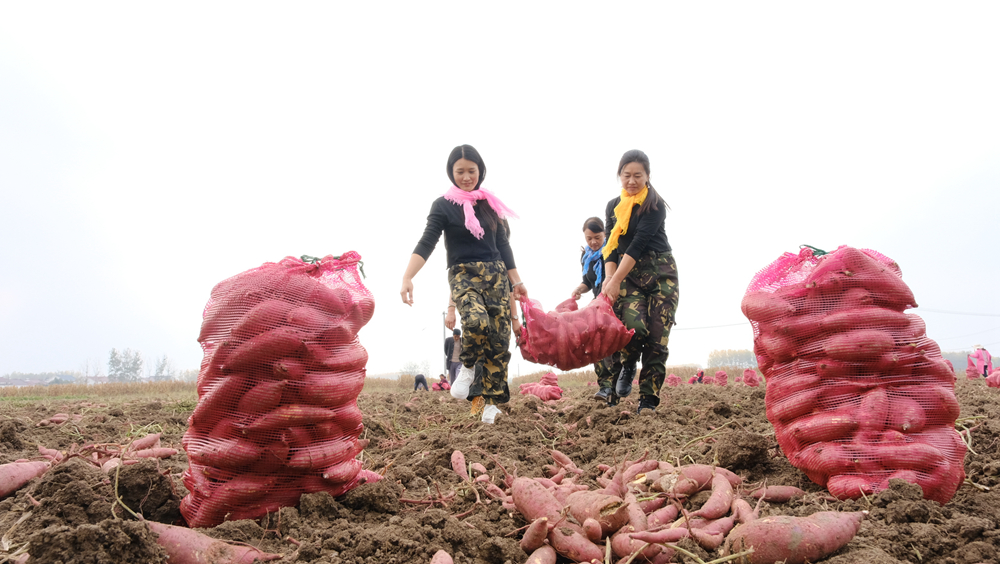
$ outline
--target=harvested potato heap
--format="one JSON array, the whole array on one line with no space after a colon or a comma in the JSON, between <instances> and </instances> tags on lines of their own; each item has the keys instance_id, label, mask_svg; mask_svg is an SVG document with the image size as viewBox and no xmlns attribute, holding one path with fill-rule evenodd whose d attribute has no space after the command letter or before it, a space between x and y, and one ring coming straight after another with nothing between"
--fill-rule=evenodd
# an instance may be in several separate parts
<instances>
[{"instance_id":1,"label":"harvested potato heap","mask_svg":"<svg viewBox=\"0 0 1000 564\"><path fill-rule=\"evenodd\" d=\"M256 518L281 507L296 505L301 494L325 491L337 496L364 482L379 479L379 475L361 469L361 462L355 458L368 442L360 439L362 415L356 401L364 383L367 354L356 335L373 315L374 301L358 275L359 254L350 252L339 257L329 256L307 262L291 257L241 273L216 285L204 312L200 341L204 355L198 379L199 399L182 442L190 462L183 481L191 493L182 500L181 512L191 527L210 527L228 519Z\"/></svg>"},{"instance_id":2,"label":"harvested potato heap","mask_svg":"<svg viewBox=\"0 0 1000 564\"><path fill-rule=\"evenodd\" d=\"M523 359L542 364L553 366L563 370L572 370L592 364L622 349L630 340L635 331L627 330L615 314L608 300L602 295L592 301L582 309L578 309L577 303L573 298L560 303L554 311L545 313L539 301L529 300L520 304L525 321L518 341Z\"/></svg>"},{"instance_id":3,"label":"harvested potato heap","mask_svg":"<svg viewBox=\"0 0 1000 564\"><path fill-rule=\"evenodd\" d=\"M960 408L954 393L954 376L935 342L926 336L922 318L902 312L917 305L895 262L877 252L842 246L832 253L818 256L808 247L797 255L787 253L756 275L743 298L742 309L753 325L755 354L767 382L766 403L768 420L774 425L779 445L791 463L839 498L856 498L886 489L891 478L899 478L922 486L925 498L947 503L965 478L963 462L966 447L954 427Z\"/></svg>"},{"instance_id":4,"label":"harvested potato heap","mask_svg":"<svg viewBox=\"0 0 1000 564\"><path fill-rule=\"evenodd\" d=\"M598 490L577 482L585 472L561 451L551 450L555 464L544 467L548 477L515 477L504 472L503 488L495 484L482 463L467 463L462 451L452 453L452 467L465 483L481 485L490 497L502 503L502 507L519 512L528 523L519 544L529 554L528 563L556 563L557 555L570 562L596 564L612 561L661 564L675 561L675 556L692 554L675 544L688 537L707 551L749 557L750 563L769 564L780 561L799 563L819 560L845 546L857 533L865 512L819 512L807 517L776 516L760 518L757 509L742 497L742 478L725 468L698 464L676 466L666 461L641 459L624 461L614 466L599 465ZM782 503L806 493L796 487L770 486L753 491L753 497L773 503ZM757 559L750 549L765 556ZM451 562L443 557L435 562Z\"/></svg>"},{"instance_id":5,"label":"harvested potato heap","mask_svg":"<svg viewBox=\"0 0 1000 564\"><path fill-rule=\"evenodd\" d=\"M563 389L558 386L558 378L553 372L548 372L540 378L539 382L531 382L520 384L519 388L520 394L524 395L529 394L534 395L544 401L557 400L562 398Z\"/></svg>"}]
</instances>

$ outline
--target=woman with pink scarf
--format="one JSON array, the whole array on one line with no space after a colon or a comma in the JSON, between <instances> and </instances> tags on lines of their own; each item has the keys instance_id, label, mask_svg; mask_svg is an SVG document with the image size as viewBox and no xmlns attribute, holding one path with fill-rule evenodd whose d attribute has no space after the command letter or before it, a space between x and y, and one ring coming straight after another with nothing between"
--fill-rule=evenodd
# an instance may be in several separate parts
<instances>
[{"instance_id":1,"label":"woman with pink scarf","mask_svg":"<svg viewBox=\"0 0 1000 564\"><path fill-rule=\"evenodd\" d=\"M507 375L511 329L511 299L527 298L527 291L518 274L503 222L507 217L518 217L496 195L481 187L486 171L485 163L476 149L469 145L454 147L447 163L447 173L453 185L432 204L424 233L413 252L403 276L401 295L403 303L413 304L413 278L423 266L444 233L451 298L460 314L463 328L460 359L462 365L451 389L451 395L460 399L482 398L485 404L481 421L492 424L501 412L498 405L508 402L510 397ZM482 379L476 379L476 364L481 365Z\"/></svg>"}]
</instances>

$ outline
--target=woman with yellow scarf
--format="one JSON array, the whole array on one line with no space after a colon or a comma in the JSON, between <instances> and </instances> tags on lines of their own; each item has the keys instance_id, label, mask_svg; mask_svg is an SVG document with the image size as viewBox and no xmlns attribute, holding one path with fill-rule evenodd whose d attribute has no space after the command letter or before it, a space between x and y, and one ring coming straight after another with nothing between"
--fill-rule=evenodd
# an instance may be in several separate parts
<instances>
[{"instance_id":1,"label":"woman with yellow scarf","mask_svg":"<svg viewBox=\"0 0 1000 564\"><path fill-rule=\"evenodd\" d=\"M621 186L621 194L607 204L606 225L607 241L603 251L606 277L601 291L612 301L616 313L627 329L634 329L635 333L624 349L614 355L614 366L621 366L608 405L616 405L620 398L630 395L638 361L643 361L639 380L639 401L637 413L654 410L660 403L659 393L665 378L670 328L674 325L679 294L677 269L665 231L665 217L669 207L649 182L650 164L647 155L639 150L630 150L622 156L618 169Z\"/></svg>"}]
</instances>

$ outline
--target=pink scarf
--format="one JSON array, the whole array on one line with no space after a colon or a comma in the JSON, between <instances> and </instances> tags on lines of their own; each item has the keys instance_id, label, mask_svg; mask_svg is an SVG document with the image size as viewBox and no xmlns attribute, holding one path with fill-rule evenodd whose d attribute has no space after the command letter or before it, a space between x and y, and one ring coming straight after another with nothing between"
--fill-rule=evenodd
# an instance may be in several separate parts
<instances>
[{"instance_id":1,"label":"pink scarf","mask_svg":"<svg viewBox=\"0 0 1000 564\"><path fill-rule=\"evenodd\" d=\"M473 204L479 200L486 200L487 204L495 211L501 220L510 217L518 218L517 214L507 207L496 195L481 187L475 190L468 192L453 185L443 196L447 200L457 205L463 205L466 228L478 239L482 239L485 233L479 221L475 216Z\"/></svg>"}]
</instances>

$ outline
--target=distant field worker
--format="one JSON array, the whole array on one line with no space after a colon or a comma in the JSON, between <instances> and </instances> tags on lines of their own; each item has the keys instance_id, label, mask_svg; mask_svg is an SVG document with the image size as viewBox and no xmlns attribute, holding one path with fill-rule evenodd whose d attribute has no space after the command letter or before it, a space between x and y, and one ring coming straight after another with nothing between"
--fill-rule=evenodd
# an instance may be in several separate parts
<instances>
[{"instance_id":1,"label":"distant field worker","mask_svg":"<svg viewBox=\"0 0 1000 564\"><path fill-rule=\"evenodd\" d=\"M450 390L450 385L448 379L444 374L439 374L439 381L431 385L432 391L445 391Z\"/></svg>"},{"instance_id":2,"label":"distant field worker","mask_svg":"<svg viewBox=\"0 0 1000 564\"><path fill-rule=\"evenodd\" d=\"M425 391L429 391L427 381L423 374L418 374L415 376L414 391L417 391L421 386Z\"/></svg>"},{"instance_id":3,"label":"distant field worker","mask_svg":"<svg viewBox=\"0 0 1000 564\"><path fill-rule=\"evenodd\" d=\"M444 348L445 355L449 372L449 384L453 384L457 374L461 366L460 357L462 348L461 345L461 329L453 328L453 336L445 339ZM449 303L447 315L454 316L454 310L455 306L453 303Z\"/></svg>"},{"instance_id":4,"label":"distant field worker","mask_svg":"<svg viewBox=\"0 0 1000 564\"><path fill-rule=\"evenodd\" d=\"M626 328L636 331L629 343L617 355L622 365L610 404L618 403L616 399L630 394L638 360L642 359L642 369L639 378L640 396L637 414L646 409L653 411L660 403L659 393L665 378L669 336L678 306L679 292L677 267L665 231L666 212L670 208L650 183L650 162L646 154L639 150L630 150L621 157L618 169L621 191L619 196L609 202L606 209L606 227L607 241L602 252L606 269L602 291L615 305L615 311Z\"/></svg>"},{"instance_id":5,"label":"distant field worker","mask_svg":"<svg viewBox=\"0 0 1000 564\"><path fill-rule=\"evenodd\" d=\"M976 344L972 353L968 355L967 377L972 378L987 377L993 370L992 359L990 353L980 345Z\"/></svg>"},{"instance_id":6,"label":"distant field worker","mask_svg":"<svg viewBox=\"0 0 1000 564\"><path fill-rule=\"evenodd\" d=\"M584 292L592 291L595 299L600 295L604 279L605 269L602 253L605 240L604 223L599 217L591 217L586 220L583 226L586 247L581 248L582 282L572 290L571 296L578 301ZM613 373L614 357L612 356L594 363L594 369L597 376L598 392L593 396L596 400L606 402L613 393L614 379ZM617 368L620 372L620 363Z\"/></svg>"},{"instance_id":7,"label":"distant field worker","mask_svg":"<svg viewBox=\"0 0 1000 564\"><path fill-rule=\"evenodd\" d=\"M512 250L502 222L505 218L516 215L493 193L480 187L486 173L485 163L476 149L468 144L453 148L447 162L446 172L453 185L432 203L423 235L414 249L404 273L400 292L403 303L413 304L413 278L424 265L444 232L451 297L457 307L463 329L460 358L462 365L452 386L451 393L456 398L473 400L469 395L475 376L474 368L478 362L483 364L482 396L486 405L482 415L482 422L493 424L500 411L498 405L509 401L510 396L507 375L511 329L511 299L527 298L527 290L517 271Z\"/></svg>"}]
</instances>

